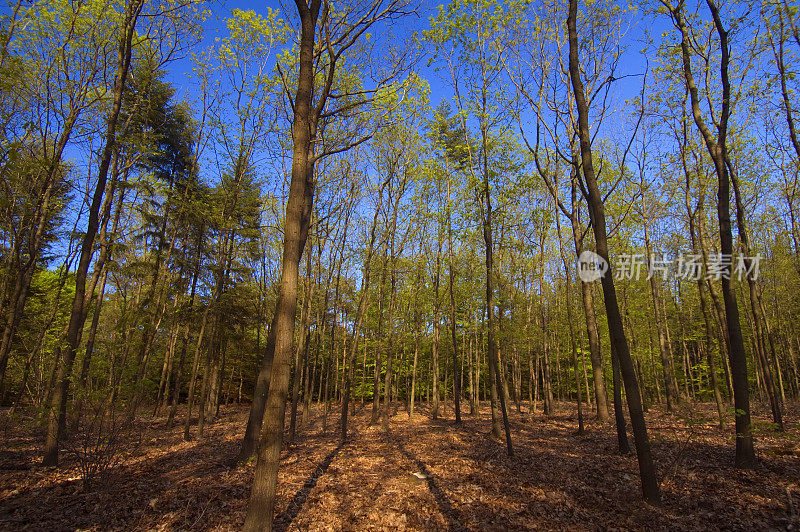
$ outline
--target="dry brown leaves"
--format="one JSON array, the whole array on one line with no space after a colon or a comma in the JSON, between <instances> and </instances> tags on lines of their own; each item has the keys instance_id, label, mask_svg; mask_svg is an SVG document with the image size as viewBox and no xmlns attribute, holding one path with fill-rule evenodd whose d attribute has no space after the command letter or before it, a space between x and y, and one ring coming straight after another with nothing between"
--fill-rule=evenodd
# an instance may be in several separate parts
<instances>
[{"instance_id":1,"label":"dry brown leaves","mask_svg":"<svg viewBox=\"0 0 800 532\"><path fill-rule=\"evenodd\" d=\"M651 508L640 501L636 456L617 454L614 427L588 420L586 435L575 436L575 405L564 403L548 418L511 412L515 456L507 457L503 442L491 438L488 407L477 417L466 416L458 427L450 419L431 421L424 410L410 418L403 408L395 409L389 435L379 426L368 426L369 408L358 409L349 441L340 445L334 422L323 435L318 416L304 426L296 443L286 446L282 457L276 525L279 530L407 530L638 529L797 529L800 524L800 434L795 407L790 408L786 433L776 433L768 425L765 411L757 411L759 468L749 472L733 468L732 428L718 429L710 405L684 406L680 412L668 415L656 408L647 414L653 451L662 480L663 508ZM0 528L10 530L220 530L237 529L242 525L254 466L232 467L247 415L246 408L225 407L202 441L183 442L181 426L167 431L162 418L139 426L140 443L90 491L84 491L75 463L66 458L58 470L38 467L42 431L29 420L0 433Z\"/></svg>"}]
</instances>

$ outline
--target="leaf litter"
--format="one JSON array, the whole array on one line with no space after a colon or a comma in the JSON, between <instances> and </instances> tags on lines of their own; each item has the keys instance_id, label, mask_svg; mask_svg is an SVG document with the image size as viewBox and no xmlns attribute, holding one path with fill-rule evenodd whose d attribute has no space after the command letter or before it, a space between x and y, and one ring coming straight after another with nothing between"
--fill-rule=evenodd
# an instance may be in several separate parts
<instances>
[{"instance_id":1,"label":"leaf litter","mask_svg":"<svg viewBox=\"0 0 800 532\"><path fill-rule=\"evenodd\" d=\"M635 454L618 455L614 425L600 424L586 411L586 434L575 437L576 417L573 403L559 403L551 417L510 411L515 456L507 457L504 442L491 437L488 405L476 416L464 415L460 426L449 419L431 420L423 405L411 418L402 406L394 407L388 434L380 425L369 426L369 409L359 404L348 441L341 445L335 421L322 433L321 411L315 408L293 444L283 444L275 523L278 530L342 531L359 530L450 530L609 529L668 530L734 529L797 530L800 525L800 434L796 405L788 407L785 433L771 429L764 408L754 408L759 466L752 471L733 468L733 427L721 430L714 421L712 405L690 404L672 415L655 406L647 413L648 429L661 483L663 507L655 509L641 502ZM138 422L139 441L101 480L84 490L76 461L66 456L58 470L39 466L43 432L32 418L21 423L23 429L0 432L0 530L238 530L243 524L255 464L233 466L248 413L245 407L227 406L201 440L183 441L181 425L167 430L165 418Z\"/></svg>"}]
</instances>

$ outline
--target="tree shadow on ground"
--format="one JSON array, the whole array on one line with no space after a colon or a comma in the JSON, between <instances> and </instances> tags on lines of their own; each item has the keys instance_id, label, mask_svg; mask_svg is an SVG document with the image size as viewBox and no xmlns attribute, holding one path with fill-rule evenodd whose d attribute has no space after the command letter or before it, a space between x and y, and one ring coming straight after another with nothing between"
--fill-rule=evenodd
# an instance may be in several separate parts
<instances>
[{"instance_id":1,"label":"tree shadow on ground","mask_svg":"<svg viewBox=\"0 0 800 532\"><path fill-rule=\"evenodd\" d=\"M401 441L395 439L393 442L404 457L413 462L424 476L429 489L436 501L442 514L444 515L448 523L448 529L454 531L459 531L466 530L461 521L459 512L454 508L450 501L436 481L434 476L430 471L424 462L407 450Z\"/></svg>"},{"instance_id":2,"label":"tree shadow on ground","mask_svg":"<svg viewBox=\"0 0 800 532\"><path fill-rule=\"evenodd\" d=\"M292 523L303 509L310 493L317 484L320 477L324 475L331 463L340 452L346 443L341 441L322 461L305 481L301 489L296 492L285 511L275 517L273 523L274 531L281 532L287 530Z\"/></svg>"},{"instance_id":3,"label":"tree shadow on ground","mask_svg":"<svg viewBox=\"0 0 800 532\"><path fill-rule=\"evenodd\" d=\"M463 524L471 529L496 528L522 529L531 527L560 528L586 527L589 523L635 529L658 528L700 529L704 528L783 529L794 519L783 487L795 483L800 461L793 464L784 447L760 451L760 465L758 471L741 471L733 467L733 447L715 427L692 430L687 426L674 427L679 420L661 415L650 422L651 441L664 494L664 508L654 508L642 503L635 455L618 455L613 427L587 419L587 434L574 437L574 415L560 411L545 423L511 423L516 456L506 456L502 439L495 439L489 433L490 419L467 418L460 426L445 421L420 419L398 430L397 436L408 442L413 440L416 454L438 477L437 484L461 513Z\"/></svg>"},{"instance_id":4,"label":"tree shadow on ground","mask_svg":"<svg viewBox=\"0 0 800 532\"><path fill-rule=\"evenodd\" d=\"M402 414L392 419L390 435L375 427L367 428L368 410L355 418L347 442L341 444L336 422L330 422L327 433L319 433L319 418L306 426L296 442L282 453L275 529L394 529L402 525L419 530L582 529L612 525L624 529L784 529L798 519L787 507L798 502L796 483L800 470L794 431L782 439L767 432L759 436L760 468L754 471L735 470L729 432L700 426L690 429L673 416L651 415L648 426L659 473L664 479L664 507L656 510L641 503L635 455L618 456L614 428L587 418L587 434L578 438L572 436L575 425L572 409L560 408L552 417L532 423L515 414L511 417L516 456L507 458L502 439L491 438L489 413L484 409L480 417L466 417L459 426L447 418L429 420L424 407L410 419ZM252 481L252 466L230 469L228 460L237 454L246 411L239 409L219 418L203 441L183 442L181 426L170 431L144 427L144 443L132 461L109 472L107 486L85 493L68 462L62 470L0 471L0 529L213 529L236 529L241 526ZM8 449L33 458L27 444ZM3 463L23 461L23 455L7 455Z\"/></svg>"}]
</instances>

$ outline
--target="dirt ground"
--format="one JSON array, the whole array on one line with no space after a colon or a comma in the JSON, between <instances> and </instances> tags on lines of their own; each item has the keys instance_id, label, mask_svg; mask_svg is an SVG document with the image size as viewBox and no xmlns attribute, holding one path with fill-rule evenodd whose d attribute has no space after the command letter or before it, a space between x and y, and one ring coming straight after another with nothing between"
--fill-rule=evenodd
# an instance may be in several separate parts
<instances>
[{"instance_id":1,"label":"dirt ground","mask_svg":"<svg viewBox=\"0 0 800 532\"><path fill-rule=\"evenodd\" d=\"M796 530L800 525L800 430L796 405L789 408L786 433L774 432L762 407L756 408L758 469L738 470L733 467L733 428L718 429L711 405L686 406L670 416L655 407L646 416L661 483L664 506L656 509L641 503L636 455L618 455L614 426L597 423L587 411L586 435L576 437L575 404L559 403L553 416L510 412L515 455L508 458L504 442L490 437L490 413L486 405L476 418L465 414L463 424L454 426L450 407L442 420L431 421L423 404L411 419L402 405L394 411L390 432L368 424L371 404L357 410L349 442L338 443L338 412L332 413L326 434L321 431L321 410L315 409L294 443L284 445L279 481L277 530L511 530L534 529L723 529ZM140 422L135 431L125 431L113 464L87 488L81 478L79 454L67 451L58 470L38 466L44 431L31 419L0 419L0 530L236 530L242 526L255 466L232 467L247 418L247 407L225 406L203 440L182 441L182 426L166 431L163 417Z\"/></svg>"}]
</instances>

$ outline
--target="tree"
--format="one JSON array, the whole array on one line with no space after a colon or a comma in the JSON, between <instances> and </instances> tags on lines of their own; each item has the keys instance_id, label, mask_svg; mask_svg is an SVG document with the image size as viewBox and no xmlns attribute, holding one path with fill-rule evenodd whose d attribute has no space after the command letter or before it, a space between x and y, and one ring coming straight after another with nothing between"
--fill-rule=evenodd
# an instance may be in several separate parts
<instances>
[{"instance_id":1,"label":"tree","mask_svg":"<svg viewBox=\"0 0 800 532\"><path fill-rule=\"evenodd\" d=\"M291 181L286 206L281 282L275 322L276 340L262 435L244 530L271 530L289 376L289 362L297 302L297 283L299 264L307 238L314 197L314 163L331 152L316 153L316 141L323 133L326 119L349 112L363 104L349 102L338 108L328 109L327 105L337 74L337 65L370 27L402 13L407 5L404 0L378 1L365 7L347 6L338 9L323 0L298 0L296 4L299 17L298 69L296 90L290 99L293 111L292 138L293 143ZM338 153L366 140L357 138L345 141L334 149ZM393 79L405 67L400 60L379 86ZM322 78L321 86L316 86L318 67ZM317 41L317 31L324 37ZM337 99L345 94L336 94Z\"/></svg>"},{"instance_id":2,"label":"tree","mask_svg":"<svg viewBox=\"0 0 800 532\"><path fill-rule=\"evenodd\" d=\"M91 201L87 230L83 239L78 267L76 271L76 289L66 339L66 347L62 363L60 364L49 417L43 464L47 466L55 466L58 462L59 440L63 434L66 414L66 409L73 362L78 348L79 336L85 320L85 308L86 278L93 252L94 241L98 230L99 214L107 182L109 168L116 138L116 127L120 112L125 83L131 62L133 35L143 4L142 0L133 0L125 6L118 49L117 66L114 80L113 95L103 151L99 165L97 182Z\"/></svg>"},{"instance_id":3,"label":"tree","mask_svg":"<svg viewBox=\"0 0 800 532\"><path fill-rule=\"evenodd\" d=\"M616 353L624 381L629 411L634 435L644 500L652 505L661 505L660 494L643 414L638 385L615 292L613 275L608 274L601 278L612 347ZM578 115L578 128L577 133L580 140L581 168L588 192L588 201L598 255L608 263L609 259L608 244L603 198L599 189L594 169L588 117L589 109L580 72L580 61L578 53L577 20L578 0L570 0L567 21L569 45L569 73Z\"/></svg>"},{"instance_id":4,"label":"tree","mask_svg":"<svg viewBox=\"0 0 800 532\"><path fill-rule=\"evenodd\" d=\"M731 257L733 253L733 241L730 216L730 182L729 169L726 163L728 127L731 111L730 83L728 73L730 54L727 31L723 25L718 7L710 0L706 1L713 18L714 29L718 36L721 53L720 66L720 81L722 85L722 107L719 113L716 139L706 124L700 106L700 96L694 78L689 41L689 31L684 20L682 3L675 6L667 2L662 2L667 9L679 33L683 75L690 98L693 119L702 136L713 163L718 180L718 217L720 236L720 251L723 256ZM722 289L729 345L729 355L733 381L736 437L736 463L738 467L750 468L755 465L755 453L751 428L749 393L747 373L747 362L739 319L737 299L730 280L730 264L723 265Z\"/></svg>"},{"instance_id":5,"label":"tree","mask_svg":"<svg viewBox=\"0 0 800 532\"><path fill-rule=\"evenodd\" d=\"M505 67L517 92L517 120L520 125L520 135L534 158L537 170L560 212L569 219L576 258L591 248L587 215L579 194L584 192L576 178L580 176L571 168L578 164L577 118L568 78L558 73L568 71L568 60L563 49L568 47L564 30L560 23L561 6L555 5L529 12L528 20L512 25L505 43L507 54ZM579 46L592 65L584 74L584 82L589 99L603 101L593 121L599 131L608 113L606 98L620 60L621 53L619 41L614 39L621 24L618 6L603 3L595 6L591 15L585 15L588 36L579 34ZM604 422L609 420L608 404L604 374L604 364L591 284L581 281L581 299L589 348L598 420ZM618 384L614 384L614 405L621 452L628 452ZM524 114L526 105L535 115L535 132L526 132ZM569 179L562 179L564 162L571 167ZM566 99L567 110L561 110ZM616 366L612 352L612 367Z\"/></svg>"},{"instance_id":6,"label":"tree","mask_svg":"<svg viewBox=\"0 0 800 532\"><path fill-rule=\"evenodd\" d=\"M463 130L469 115L478 121L478 137L476 149L467 143L469 163L467 167L479 209L484 243L486 276L485 280L488 356L491 376L494 382L492 389L493 404L500 404L500 413L496 414L493 407L493 433L500 437L500 414L504 425L507 453L512 456L513 451L496 338L494 240L494 220L492 206L491 182L493 173L489 163L494 142L504 116L504 110L490 103L490 91L497 88L502 71L499 44L494 35L502 28L505 18L514 14L502 14L502 6L469 1L465 2L456 1L441 7L430 31L426 34L446 62Z\"/></svg>"},{"instance_id":7,"label":"tree","mask_svg":"<svg viewBox=\"0 0 800 532\"><path fill-rule=\"evenodd\" d=\"M10 22L9 30L3 41L1 98L3 103L2 133L3 151L2 163L5 179L11 180L18 169L24 168L33 200L27 215L21 221L17 236L11 240L9 252L3 257L2 303L3 335L0 344L0 392L4 385L6 369L16 328L23 314L28 290L33 274L52 235L50 223L53 213L57 211L66 170L62 157L76 130L89 124L87 117L100 100L97 90L110 57L99 43L107 42L108 36L100 3L84 4L74 10L63 2L51 5L16 9ZM7 198L14 198L14 184L7 180ZM30 153L20 160L14 156L19 150ZM6 208L13 208L13 200Z\"/></svg>"}]
</instances>

